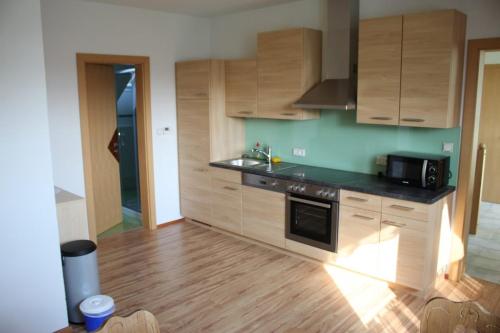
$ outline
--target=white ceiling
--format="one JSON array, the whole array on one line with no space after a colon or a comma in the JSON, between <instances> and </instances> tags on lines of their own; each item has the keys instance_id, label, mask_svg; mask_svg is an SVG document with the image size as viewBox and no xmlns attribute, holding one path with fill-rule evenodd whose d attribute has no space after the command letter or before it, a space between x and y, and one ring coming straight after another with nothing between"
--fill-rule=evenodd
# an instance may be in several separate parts
<instances>
[{"instance_id":1,"label":"white ceiling","mask_svg":"<svg viewBox=\"0 0 500 333\"><path fill-rule=\"evenodd\" d=\"M146 9L163 11L198 16L209 17L241 11L266 7L283 3L292 2L298 0L81 0L89 2L89 1L96 2L134 7Z\"/></svg>"}]
</instances>

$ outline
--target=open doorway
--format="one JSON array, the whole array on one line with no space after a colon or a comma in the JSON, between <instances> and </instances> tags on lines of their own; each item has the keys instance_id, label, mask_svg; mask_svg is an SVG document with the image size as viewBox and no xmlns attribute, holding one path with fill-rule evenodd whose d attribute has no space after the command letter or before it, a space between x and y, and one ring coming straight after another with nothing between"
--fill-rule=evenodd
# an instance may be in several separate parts
<instances>
[{"instance_id":1,"label":"open doorway","mask_svg":"<svg viewBox=\"0 0 500 333\"><path fill-rule=\"evenodd\" d=\"M500 51L483 51L480 56L479 63L476 110L478 119L477 135L478 143L473 200L467 252L466 274L491 282L500 284L500 130Z\"/></svg>"},{"instance_id":2,"label":"open doorway","mask_svg":"<svg viewBox=\"0 0 500 333\"><path fill-rule=\"evenodd\" d=\"M90 238L95 241L99 238L143 226L149 229L156 229L154 209L151 134L151 118L149 100L149 58L144 57L84 54L77 54L79 93L86 196Z\"/></svg>"}]
</instances>

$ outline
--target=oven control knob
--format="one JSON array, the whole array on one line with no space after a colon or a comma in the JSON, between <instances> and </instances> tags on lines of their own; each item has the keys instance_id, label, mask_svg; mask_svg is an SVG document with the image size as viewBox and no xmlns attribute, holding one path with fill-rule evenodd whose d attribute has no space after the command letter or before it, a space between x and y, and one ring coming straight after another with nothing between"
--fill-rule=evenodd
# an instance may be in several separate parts
<instances>
[{"instance_id":1,"label":"oven control knob","mask_svg":"<svg viewBox=\"0 0 500 333\"><path fill-rule=\"evenodd\" d=\"M299 189L299 187L296 183L294 186L293 184L293 189L294 191L298 191Z\"/></svg>"},{"instance_id":2,"label":"oven control knob","mask_svg":"<svg viewBox=\"0 0 500 333\"><path fill-rule=\"evenodd\" d=\"M322 193L322 197L324 198L329 197L327 196L331 193L329 191L325 191Z\"/></svg>"},{"instance_id":3,"label":"oven control knob","mask_svg":"<svg viewBox=\"0 0 500 333\"><path fill-rule=\"evenodd\" d=\"M430 167L429 167L428 171L430 171L428 172L432 174L436 173L437 170L436 167L432 166Z\"/></svg>"},{"instance_id":4,"label":"oven control knob","mask_svg":"<svg viewBox=\"0 0 500 333\"><path fill-rule=\"evenodd\" d=\"M293 185L291 184L292 185L288 185L288 190L291 190L289 191L293 190Z\"/></svg>"},{"instance_id":5,"label":"oven control knob","mask_svg":"<svg viewBox=\"0 0 500 333\"><path fill-rule=\"evenodd\" d=\"M330 199L334 199L335 197L335 193L333 192L331 193L329 193L328 198Z\"/></svg>"},{"instance_id":6,"label":"oven control knob","mask_svg":"<svg viewBox=\"0 0 500 333\"><path fill-rule=\"evenodd\" d=\"M433 183L435 183L436 179L436 177L434 176L429 176L428 178L428 182L432 184Z\"/></svg>"},{"instance_id":7,"label":"oven control knob","mask_svg":"<svg viewBox=\"0 0 500 333\"><path fill-rule=\"evenodd\" d=\"M317 196L322 196L324 192L323 190L318 190L316 193Z\"/></svg>"},{"instance_id":8,"label":"oven control knob","mask_svg":"<svg viewBox=\"0 0 500 333\"><path fill-rule=\"evenodd\" d=\"M299 189L299 190L301 193L305 192L306 187L304 186L306 185L301 185Z\"/></svg>"}]
</instances>

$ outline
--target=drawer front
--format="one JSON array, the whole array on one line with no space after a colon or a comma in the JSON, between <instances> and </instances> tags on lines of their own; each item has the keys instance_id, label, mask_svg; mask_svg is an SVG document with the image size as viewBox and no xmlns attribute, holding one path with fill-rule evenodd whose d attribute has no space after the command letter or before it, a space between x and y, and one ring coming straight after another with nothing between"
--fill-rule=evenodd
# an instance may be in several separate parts
<instances>
[{"instance_id":1,"label":"drawer front","mask_svg":"<svg viewBox=\"0 0 500 333\"><path fill-rule=\"evenodd\" d=\"M229 182L239 184L241 184L241 180L242 176L240 171L238 171L226 169L214 167L210 167L209 169L210 175L213 180L215 180L215 179Z\"/></svg>"},{"instance_id":2,"label":"drawer front","mask_svg":"<svg viewBox=\"0 0 500 333\"><path fill-rule=\"evenodd\" d=\"M380 221L381 213L340 205L340 216L338 242L338 254L337 263L351 269L369 274L375 275L377 270Z\"/></svg>"},{"instance_id":3,"label":"drawer front","mask_svg":"<svg viewBox=\"0 0 500 333\"><path fill-rule=\"evenodd\" d=\"M226 115L234 117L257 117L257 104L256 100L254 101L226 101Z\"/></svg>"},{"instance_id":4,"label":"drawer front","mask_svg":"<svg viewBox=\"0 0 500 333\"><path fill-rule=\"evenodd\" d=\"M379 212L381 211L381 202L382 198L379 196L345 190L341 190L340 195L341 195L340 200L340 204L342 205L364 209Z\"/></svg>"},{"instance_id":5,"label":"drawer front","mask_svg":"<svg viewBox=\"0 0 500 333\"><path fill-rule=\"evenodd\" d=\"M212 185L211 205L212 211L212 225L231 232L241 234L242 230L242 198L241 185L233 182L212 178L211 186Z\"/></svg>"},{"instance_id":6,"label":"drawer front","mask_svg":"<svg viewBox=\"0 0 500 333\"><path fill-rule=\"evenodd\" d=\"M430 205L408 201L389 198L382 198L382 213L423 221L428 221L432 220L432 205Z\"/></svg>"},{"instance_id":7,"label":"drawer front","mask_svg":"<svg viewBox=\"0 0 500 333\"><path fill-rule=\"evenodd\" d=\"M278 193L246 186L243 186L243 234L248 237L276 246L285 248L285 195L282 193Z\"/></svg>"},{"instance_id":8,"label":"drawer front","mask_svg":"<svg viewBox=\"0 0 500 333\"><path fill-rule=\"evenodd\" d=\"M386 214L382 214L380 232L379 271L379 276L386 280L408 286L416 289L420 289L424 288L424 274L430 251L430 230L428 230L429 224L421 221Z\"/></svg>"}]
</instances>

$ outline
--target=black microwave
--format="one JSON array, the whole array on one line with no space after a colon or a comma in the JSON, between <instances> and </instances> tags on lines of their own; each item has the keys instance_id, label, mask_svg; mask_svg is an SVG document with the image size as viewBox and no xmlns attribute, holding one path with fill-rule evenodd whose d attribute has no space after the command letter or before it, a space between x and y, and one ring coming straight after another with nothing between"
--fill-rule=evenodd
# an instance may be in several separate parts
<instances>
[{"instance_id":1,"label":"black microwave","mask_svg":"<svg viewBox=\"0 0 500 333\"><path fill-rule=\"evenodd\" d=\"M446 156L408 152L396 152L398 153L388 154L387 161L386 177L392 182L405 185L427 189L435 190L447 185L450 175L450 157Z\"/></svg>"}]
</instances>

